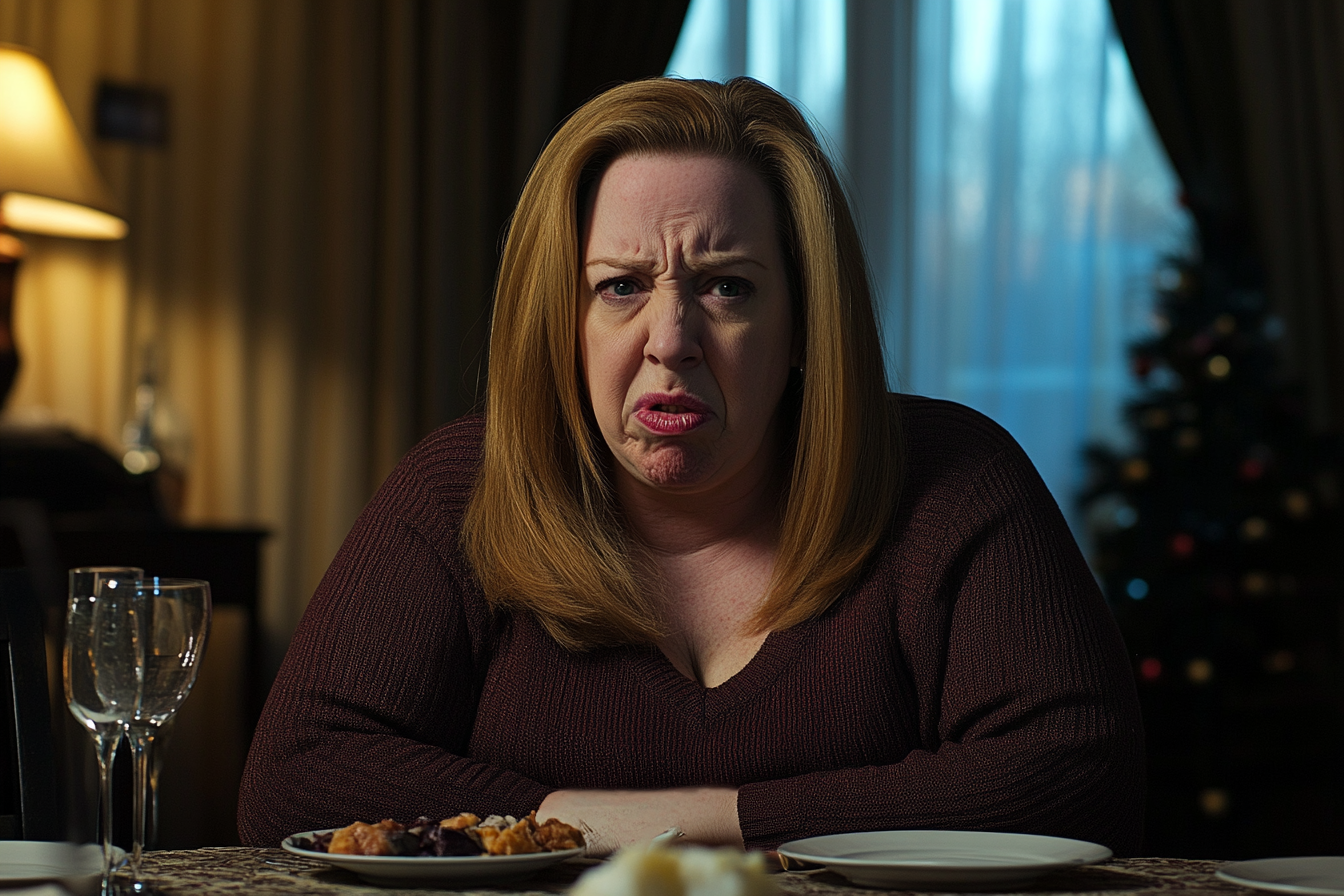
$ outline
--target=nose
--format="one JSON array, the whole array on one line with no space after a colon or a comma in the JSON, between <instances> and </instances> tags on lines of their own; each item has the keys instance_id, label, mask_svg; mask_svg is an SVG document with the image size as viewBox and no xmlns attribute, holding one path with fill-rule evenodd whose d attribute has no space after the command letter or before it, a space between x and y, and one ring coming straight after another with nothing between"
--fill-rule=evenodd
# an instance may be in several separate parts
<instances>
[{"instance_id":1,"label":"nose","mask_svg":"<svg viewBox=\"0 0 1344 896\"><path fill-rule=\"evenodd\" d=\"M693 300L675 294L664 293L654 296L645 309L649 321L644 354L647 361L675 371L698 364L703 356L701 341L701 317Z\"/></svg>"}]
</instances>

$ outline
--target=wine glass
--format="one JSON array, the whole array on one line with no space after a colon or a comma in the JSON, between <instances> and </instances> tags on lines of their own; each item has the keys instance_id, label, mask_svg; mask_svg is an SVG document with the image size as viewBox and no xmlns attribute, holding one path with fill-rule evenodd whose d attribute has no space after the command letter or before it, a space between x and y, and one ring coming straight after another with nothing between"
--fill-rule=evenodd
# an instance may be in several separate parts
<instances>
[{"instance_id":1,"label":"wine glass","mask_svg":"<svg viewBox=\"0 0 1344 896\"><path fill-rule=\"evenodd\" d=\"M127 567L84 567L70 570L63 666L65 696L72 715L89 732L95 743L100 779L100 826L102 849L102 893L111 893L112 761L126 721L132 716L139 693L143 660L140 656L139 624L135 614L135 583L144 576L142 569Z\"/></svg>"},{"instance_id":2,"label":"wine glass","mask_svg":"<svg viewBox=\"0 0 1344 896\"><path fill-rule=\"evenodd\" d=\"M141 879L141 862L145 839L146 804L152 781L151 754L154 742L162 736L162 728L174 715L194 685L209 632L211 620L211 597L209 584L202 580L146 577L135 588L144 658L144 672L139 701L133 714L126 720L126 732L134 752L134 831L130 870L135 890L144 889Z\"/></svg>"},{"instance_id":3,"label":"wine glass","mask_svg":"<svg viewBox=\"0 0 1344 896\"><path fill-rule=\"evenodd\" d=\"M162 768L164 743L168 740L174 724L174 719L170 719L155 730L150 739L146 804L145 836L142 847L147 850L155 848L160 831L158 791Z\"/></svg>"}]
</instances>

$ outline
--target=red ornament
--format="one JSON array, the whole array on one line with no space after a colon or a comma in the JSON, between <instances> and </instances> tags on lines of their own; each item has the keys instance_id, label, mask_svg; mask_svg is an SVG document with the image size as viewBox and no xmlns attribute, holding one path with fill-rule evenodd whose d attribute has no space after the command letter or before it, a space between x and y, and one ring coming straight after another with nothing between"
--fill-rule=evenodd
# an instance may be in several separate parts
<instances>
[{"instance_id":1,"label":"red ornament","mask_svg":"<svg viewBox=\"0 0 1344 896\"><path fill-rule=\"evenodd\" d=\"M1173 555L1179 558L1187 558L1194 552L1195 546L1195 539L1188 533L1180 532L1172 536L1169 543L1169 547Z\"/></svg>"},{"instance_id":2,"label":"red ornament","mask_svg":"<svg viewBox=\"0 0 1344 896\"><path fill-rule=\"evenodd\" d=\"M1162 671L1162 665L1159 659L1152 657L1147 657L1140 661L1139 666L1139 676L1146 682L1155 682L1161 677Z\"/></svg>"}]
</instances>

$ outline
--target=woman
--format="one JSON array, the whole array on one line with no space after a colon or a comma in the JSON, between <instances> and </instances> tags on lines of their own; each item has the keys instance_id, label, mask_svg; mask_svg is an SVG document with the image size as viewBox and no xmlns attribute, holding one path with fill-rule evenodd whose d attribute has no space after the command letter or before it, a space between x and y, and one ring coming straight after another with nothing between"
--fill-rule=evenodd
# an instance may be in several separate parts
<instances>
[{"instance_id":1,"label":"woman","mask_svg":"<svg viewBox=\"0 0 1344 896\"><path fill-rule=\"evenodd\" d=\"M535 165L511 225L496 292L485 415L442 427L408 455L361 516L309 606L260 721L239 800L243 841L269 846L291 832L377 818L538 812L589 826L598 853L679 826L698 841L766 849L796 837L844 831L905 828L990 829L1084 837L1123 853L1138 850L1142 805L1142 736L1129 668L1112 620L1056 507L1019 447L990 421L954 404L888 395L860 246L838 182L801 116L778 93L745 78L723 85L658 79L619 86L586 104L560 129Z\"/></svg>"}]
</instances>

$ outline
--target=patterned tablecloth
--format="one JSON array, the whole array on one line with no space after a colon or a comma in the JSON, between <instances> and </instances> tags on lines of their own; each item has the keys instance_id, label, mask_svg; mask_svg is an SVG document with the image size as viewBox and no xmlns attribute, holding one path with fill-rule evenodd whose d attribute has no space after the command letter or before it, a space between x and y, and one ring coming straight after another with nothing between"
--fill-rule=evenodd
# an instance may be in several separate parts
<instances>
[{"instance_id":1,"label":"patterned tablecloth","mask_svg":"<svg viewBox=\"0 0 1344 896\"><path fill-rule=\"evenodd\" d=\"M567 862L506 888L482 887L464 890L400 889L370 886L346 872L275 849L225 847L147 853L143 876L165 894L212 893L259 893L301 896L423 896L435 893L463 893L477 896L564 894L591 862ZM1144 858L1112 860L1098 865L1057 872L1040 880L1026 892L1038 894L1104 894L1108 896L1142 896L1180 892L1181 896L1201 894L1247 894L1254 892L1214 877L1219 861ZM782 893L792 896L856 896L880 891L856 887L828 871L776 874Z\"/></svg>"}]
</instances>

